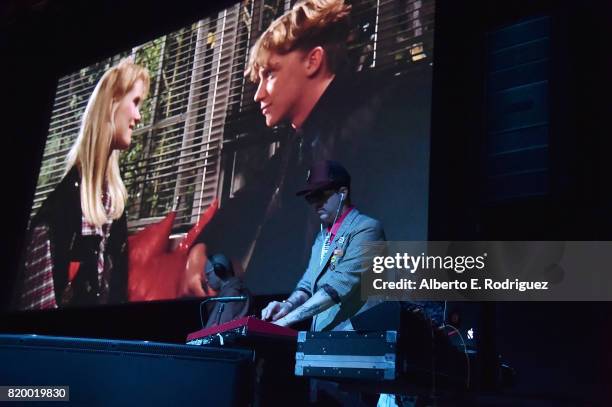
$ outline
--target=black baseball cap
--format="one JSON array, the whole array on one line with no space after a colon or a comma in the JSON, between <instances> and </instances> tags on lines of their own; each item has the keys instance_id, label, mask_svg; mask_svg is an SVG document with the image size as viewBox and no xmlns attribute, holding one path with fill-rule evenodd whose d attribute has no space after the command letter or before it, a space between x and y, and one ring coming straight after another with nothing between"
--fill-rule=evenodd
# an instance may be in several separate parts
<instances>
[{"instance_id":1,"label":"black baseball cap","mask_svg":"<svg viewBox=\"0 0 612 407\"><path fill-rule=\"evenodd\" d=\"M339 163L335 161L326 160L315 162L308 172L306 183L307 184L296 193L297 196L305 195L329 189L336 189L345 186L350 188L351 177L347 170Z\"/></svg>"}]
</instances>

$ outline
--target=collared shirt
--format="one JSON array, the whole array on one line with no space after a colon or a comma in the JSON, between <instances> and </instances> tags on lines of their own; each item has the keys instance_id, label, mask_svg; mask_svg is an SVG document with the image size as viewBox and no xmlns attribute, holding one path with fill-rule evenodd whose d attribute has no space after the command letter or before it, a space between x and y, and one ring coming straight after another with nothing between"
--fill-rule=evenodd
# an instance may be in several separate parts
<instances>
[{"instance_id":1,"label":"collared shirt","mask_svg":"<svg viewBox=\"0 0 612 407\"><path fill-rule=\"evenodd\" d=\"M345 219L354 208L354 206L350 206L346 212L340 216L332 226L327 227L327 233L325 237L325 241L322 246L321 255L321 263L322 263L328 251L331 246L331 243L334 239L337 232ZM320 287L333 299L334 302L338 303L340 302L340 298L336 290L328 284L324 284Z\"/></svg>"},{"instance_id":2,"label":"collared shirt","mask_svg":"<svg viewBox=\"0 0 612 407\"><path fill-rule=\"evenodd\" d=\"M106 222L101 227L91 223L86 220L84 214L82 217L82 236L101 236L98 252L97 267L98 283L101 299L104 303L107 297L109 289L109 284L112 265L106 262L106 248L113 220L113 219L107 216L111 210L111 199L107 192L105 192L102 197L102 201L107 218Z\"/></svg>"},{"instance_id":3,"label":"collared shirt","mask_svg":"<svg viewBox=\"0 0 612 407\"><path fill-rule=\"evenodd\" d=\"M334 159L344 163L340 158L339 154L343 148L349 146L343 145L345 141L340 135L338 131L360 98L355 95L347 95L347 91L355 91L351 83L351 78L344 74L338 74L325 90L297 133L302 141L300 145L300 158L304 159L306 163L324 159Z\"/></svg>"},{"instance_id":4,"label":"collared shirt","mask_svg":"<svg viewBox=\"0 0 612 407\"><path fill-rule=\"evenodd\" d=\"M327 232L324 238L325 239L321 249L320 260L322 263L325 258L328 251L335 236L342 223L346 217L351 211L355 206L350 206L348 210L342 215L336 221L332 226L327 227Z\"/></svg>"},{"instance_id":5,"label":"collared shirt","mask_svg":"<svg viewBox=\"0 0 612 407\"><path fill-rule=\"evenodd\" d=\"M354 208L354 206L349 206L347 211L339 217L336 221L333 226L327 227L327 232L330 233L330 243L334 238L342 223L347 216Z\"/></svg>"}]
</instances>

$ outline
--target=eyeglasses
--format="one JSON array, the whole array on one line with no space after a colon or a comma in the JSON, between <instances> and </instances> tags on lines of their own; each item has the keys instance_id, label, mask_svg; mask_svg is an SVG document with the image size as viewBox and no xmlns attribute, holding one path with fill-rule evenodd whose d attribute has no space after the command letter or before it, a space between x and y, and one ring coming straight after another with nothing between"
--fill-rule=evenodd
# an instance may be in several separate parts
<instances>
[{"instance_id":1,"label":"eyeglasses","mask_svg":"<svg viewBox=\"0 0 612 407\"><path fill-rule=\"evenodd\" d=\"M310 193L305 196L306 201L310 204L312 204L320 202L324 202L337 192L336 190L320 190L318 191L314 191Z\"/></svg>"}]
</instances>

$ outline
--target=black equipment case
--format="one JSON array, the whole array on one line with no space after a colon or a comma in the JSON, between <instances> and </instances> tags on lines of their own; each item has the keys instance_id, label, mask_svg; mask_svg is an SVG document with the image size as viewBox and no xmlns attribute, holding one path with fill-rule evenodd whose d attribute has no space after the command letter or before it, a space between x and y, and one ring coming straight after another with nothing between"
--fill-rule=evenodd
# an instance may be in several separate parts
<instances>
[{"instance_id":1,"label":"black equipment case","mask_svg":"<svg viewBox=\"0 0 612 407\"><path fill-rule=\"evenodd\" d=\"M342 382L347 380L352 381L359 379L385 387L393 382L428 383L433 380L440 384L444 382L464 388L469 381L468 355L454 346L449 339L446 330L436 326L420 308L401 306L397 303L389 302L378 305L350 320L356 331L298 332L295 372L296 375Z\"/></svg>"}]
</instances>

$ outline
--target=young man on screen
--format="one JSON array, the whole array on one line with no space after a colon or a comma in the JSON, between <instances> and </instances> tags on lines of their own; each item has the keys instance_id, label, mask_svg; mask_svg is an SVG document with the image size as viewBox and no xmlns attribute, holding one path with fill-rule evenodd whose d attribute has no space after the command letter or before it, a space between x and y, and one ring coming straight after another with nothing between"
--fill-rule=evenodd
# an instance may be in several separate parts
<instances>
[{"instance_id":1,"label":"young man on screen","mask_svg":"<svg viewBox=\"0 0 612 407\"><path fill-rule=\"evenodd\" d=\"M332 159L343 163L359 183L354 185L352 194L367 212L379 214L390 219L386 223L394 239L424 239L426 231L423 217L426 205L417 193L426 194L428 145L426 124L422 118L428 116L429 104L422 95L427 95L428 83L407 75L397 75L390 71L371 70L357 74L348 54L347 46L353 27L350 18L351 7L342 0L307 0L297 2L291 9L273 22L261 35L252 48L246 74L258 85L254 97L269 128L287 121L295 130L295 134L284 142L288 145L295 143L298 151L280 171L289 175L298 164L307 169L314 161Z\"/></svg>"}]
</instances>

